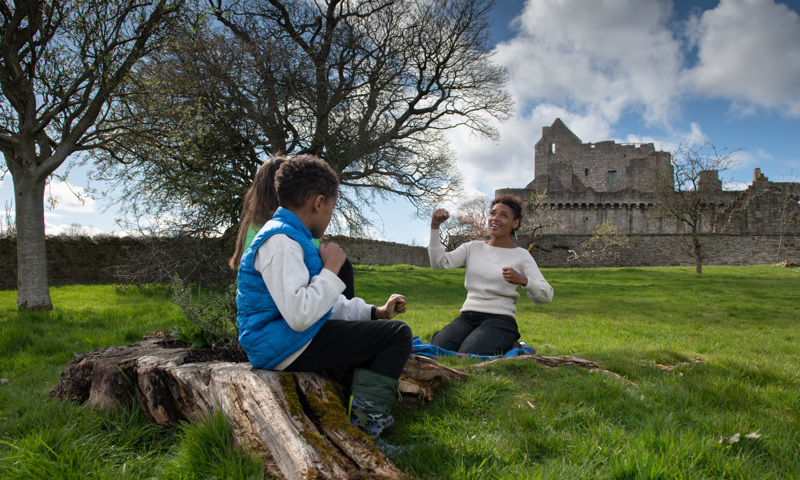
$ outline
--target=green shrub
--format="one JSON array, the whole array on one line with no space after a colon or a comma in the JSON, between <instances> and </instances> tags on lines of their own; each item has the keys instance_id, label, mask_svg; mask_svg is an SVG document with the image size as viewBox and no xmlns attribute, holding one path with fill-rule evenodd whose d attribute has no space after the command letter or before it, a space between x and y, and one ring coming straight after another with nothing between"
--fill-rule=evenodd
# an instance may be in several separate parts
<instances>
[{"instance_id":1,"label":"green shrub","mask_svg":"<svg viewBox=\"0 0 800 480\"><path fill-rule=\"evenodd\" d=\"M195 288L190 285L186 285L180 278L175 277L171 286L172 294L172 300L182 311L187 321L187 326L176 326L173 331L172 336L190 345L194 348L200 348L220 344L230 344L238 342L238 332L236 320L236 285L232 285L223 291Z\"/></svg>"}]
</instances>

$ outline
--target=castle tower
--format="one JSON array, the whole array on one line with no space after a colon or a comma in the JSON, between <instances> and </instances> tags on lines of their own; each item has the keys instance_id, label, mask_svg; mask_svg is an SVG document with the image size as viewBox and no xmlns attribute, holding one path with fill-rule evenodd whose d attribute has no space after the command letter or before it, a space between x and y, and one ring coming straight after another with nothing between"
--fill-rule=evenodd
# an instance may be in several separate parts
<instances>
[{"instance_id":1,"label":"castle tower","mask_svg":"<svg viewBox=\"0 0 800 480\"><path fill-rule=\"evenodd\" d=\"M542 128L542 136L535 146L535 157L534 180L526 187L530 189L546 190L550 192L580 192L588 190L599 193L616 192L627 190L651 191L649 179L657 169L669 168L669 154L665 152L656 152L653 144L618 144L613 141L606 141L595 143L584 143L558 117L551 126Z\"/></svg>"}]
</instances>

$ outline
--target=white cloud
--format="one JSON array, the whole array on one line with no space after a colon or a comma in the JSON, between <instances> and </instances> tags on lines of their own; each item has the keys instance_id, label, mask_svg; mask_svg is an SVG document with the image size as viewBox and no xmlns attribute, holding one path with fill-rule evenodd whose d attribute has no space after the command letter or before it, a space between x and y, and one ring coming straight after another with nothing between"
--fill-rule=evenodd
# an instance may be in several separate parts
<instances>
[{"instance_id":1,"label":"white cloud","mask_svg":"<svg viewBox=\"0 0 800 480\"><path fill-rule=\"evenodd\" d=\"M65 235L93 236L104 232L99 228L83 226L76 223L72 224L54 224L46 221L45 224L45 234L55 236L64 234Z\"/></svg>"},{"instance_id":2,"label":"white cloud","mask_svg":"<svg viewBox=\"0 0 800 480\"><path fill-rule=\"evenodd\" d=\"M61 182L53 179L45 191L45 201L48 197L52 197L56 202L54 210L59 211L66 211L70 212L91 214L96 212L96 205L95 200L87 195L83 187L78 187L70 185L66 182Z\"/></svg>"},{"instance_id":3,"label":"white cloud","mask_svg":"<svg viewBox=\"0 0 800 480\"><path fill-rule=\"evenodd\" d=\"M785 5L776 3L772 0L721 0L717 7L706 11L689 22L688 33L693 43L698 49L698 64L684 73L682 81L694 91L712 97L729 99L733 101L731 110L741 115L755 114L758 107L774 109L789 117L800 118L800 16Z\"/></svg>"},{"instance_id":4,"label":"white cloud","mask_svg":"<svg viewBox=\"0 0 800 480\"><path fill-rule=\"evenodd\" d=\"M657 0L621 0L613 2L570 0L530 0L515 23L520 33L513 39L497 46L496 60L510 72L509 88L522 109L530 108L532 103L553 102L585 116L597 117L608 123L614 124L626 113L637 112L649 123L664 124L676 113L677 81L682 61L680 44L666 26L672 15L671 3Z\"/></svg>"},{"instance_id":5,"label":"white cloud","mask_svg":"<svg viewBox=\"0 0 800 480\"><path fill-rule=\"evenodd\" d=\"M759 149L756 151L756 155L761 159L767 161L773 160L773 156L769 153L763 149Z\"/></svg>"}]
</instances>

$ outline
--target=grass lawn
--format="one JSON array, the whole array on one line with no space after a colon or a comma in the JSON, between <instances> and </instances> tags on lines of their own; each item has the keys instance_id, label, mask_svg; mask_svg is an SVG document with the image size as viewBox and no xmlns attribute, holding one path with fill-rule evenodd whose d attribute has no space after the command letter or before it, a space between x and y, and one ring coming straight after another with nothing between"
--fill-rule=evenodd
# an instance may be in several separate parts
<instances>
[{"instance_id":1,"label":"grass lawn","mask_svg":"<svg viewBox=\"0 0 800 480\"><path fill-rule=\"evenodd\" d=\"M523 340L543 355L574 355L599 362L618 377L574 367L548 369L531 362L504 362L473 371L468 381L443 387L431 404L419 409L396 408L398 428L386 438L390 443L416 446L393 458L404 471L416 478L550 478L692 478L800 479L800 271L770 266L706 267L700 277L689 267L573 269L542 269L555 290L554 302L538 308L522 296L517 313ZM64 365L76 353L135 341L146 331L168 329L183 322L180 312L164 295L117 294L112 286L52 288L54 312L33 314L15 311L15 292L0 292L0 378L9 380L0 386L0 478L260 478L259 462L230 446L224 419L216 418L168 431L147 424L136 409L112 415L48 399L47 389L55 384ZM410 310L402 317L424 341L454 317L464 299L463 270L441 271L404 266L356 268L356 294L381 305L389 293L404 293ZM469 368L463 360L452 359L448 363Z\"/></svg>"}]
</instances>

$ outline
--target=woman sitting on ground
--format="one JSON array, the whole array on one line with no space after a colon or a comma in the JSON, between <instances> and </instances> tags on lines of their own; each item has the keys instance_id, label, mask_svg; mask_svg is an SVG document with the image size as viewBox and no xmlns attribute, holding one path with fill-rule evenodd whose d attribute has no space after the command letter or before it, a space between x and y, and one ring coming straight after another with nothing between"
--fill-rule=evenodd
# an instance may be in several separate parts
<instances>
[{"instance_id":1,"label":"woman sitting on ground","mask_svg":"<svg viewBox=\"0 0 800 480\"><path fill-rule=\"evenodd\" d=\"M439 238L439 226L450 217L446 209L438 209L433 212L431 224L431 237L428 249L431 265L435 269L449 269L466 267L465 284L468 294L458 317L434 335L430 343L440 348L457 352L481 355L500 355L511 349L520 336L515 316L516 310L515 305L520 296L516 288L521 285L535 305L549 303L553 296L553 289L543 277L530 253L514 244L510 238L522 224L522 204L515 196L503 195L492 200L488 223L491 239L473 241L463 244L451 252L446 251Z\"/></svg>"},{"instance_id":2,"label":"woman sitting on ground","mask_svg":"<svg viewBox=\"0 0 800 480\"><path fill-rule=\"evenodd\" d=\"M235 270L239 268L242 255L248 248L259 231L272 217L279 206L277 192L275 186L275 175L282 163L288 160L283 157L272 157L264 162L258 170L254 178L253 183L244 196L242 211L236 242L235 252L229 262L229 266ZM342 294L348 299L354 298L354 270L351 262L347 259L339 271L338 277L345 283L345 288ZM316 246L319 247L319 239L312 239Z\"/></svg>"}]
</instances>

